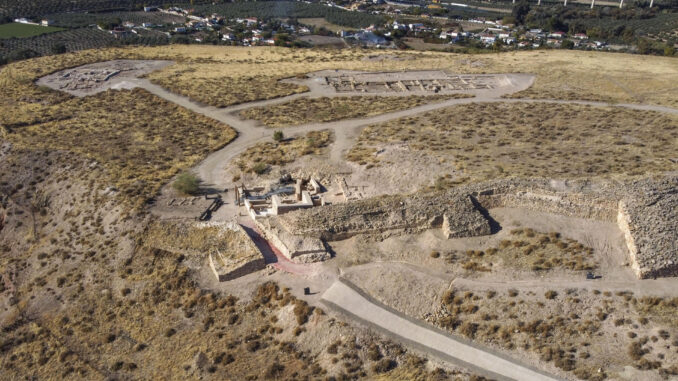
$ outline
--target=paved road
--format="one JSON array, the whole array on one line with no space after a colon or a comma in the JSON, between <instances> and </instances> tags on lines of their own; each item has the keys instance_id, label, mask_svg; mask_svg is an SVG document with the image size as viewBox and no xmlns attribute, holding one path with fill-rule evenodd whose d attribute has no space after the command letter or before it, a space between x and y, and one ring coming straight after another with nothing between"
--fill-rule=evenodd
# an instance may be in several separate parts
<instances>
[{"instance_id":1,"label":"paved road","mask_svg":"<svg viewBox=\"0 0 678 381\"><path fill-rule=\"evenodd\" d=\"M328 306L352 317L371 327L376 328L397 339L444 360L453 362L495 379L502 380L541 381L558 380L558 379L504 356L474 344L455 338L444 332L409 318L374 301L356 288L339 279L322 295L322 302Z\"/></svg>"}]
</instances>

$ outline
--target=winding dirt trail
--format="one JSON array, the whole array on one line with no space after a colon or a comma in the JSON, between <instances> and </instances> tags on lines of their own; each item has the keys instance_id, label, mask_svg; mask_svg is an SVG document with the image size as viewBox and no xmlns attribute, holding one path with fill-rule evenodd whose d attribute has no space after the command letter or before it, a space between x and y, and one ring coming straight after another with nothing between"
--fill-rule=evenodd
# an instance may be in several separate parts
<instances>
[{"instance_id":1,"label":"winding dirt trail","mask_svg":"<svg viewBox=\"0 0 678 381\"><path fill-rule=\"evenodd\" d=\"M222 188L230 185L225 172L226 164L235 158L249 147L257 143L271 140L272 129L259 125L257 121L241 119L237 113L246 108L267 106L287 102L298 98L323 96L327 94L304 93L268 100L250 102L223 108L203 105L193 101L188 98L169 91L141 77L130 81L136 86L143 88L152 93L173 103L231 126L237 131L238 137L221 149L211 154L194 169L207 185ZM344 155L354 144L362 129L366 126L457 105L476 103L539 103L572 104L606 107L618 107L678 114L678 109L660 106L632 104L611 104L602 102L537 99L508 99L499 97L503 94L524 90L533 84L534 76L528 79L519 81L509 91L505 90L495 95L489 92L477 93L475 98L452 99L440 102L427 104L409 109L381 114L376 116L319 123L313 123L283 128L287 136L292 136L308 132L328 129L334 131L335 141L331 146L330 161L340 164Z\"/></svg>"}]
</instances>

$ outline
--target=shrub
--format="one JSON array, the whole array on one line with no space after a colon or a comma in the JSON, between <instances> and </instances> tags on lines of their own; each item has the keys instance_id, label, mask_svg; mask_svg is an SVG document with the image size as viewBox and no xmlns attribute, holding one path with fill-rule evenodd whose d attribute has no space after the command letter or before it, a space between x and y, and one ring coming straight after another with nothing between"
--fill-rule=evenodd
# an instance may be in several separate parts
<instances>
[{"instance_id":1,"label":"shrub","mask_svg":"<svg viewBox=\"0 0 678 381\"><path fill-rule=\"evenodd\" d=\"M372 370L376 373L385 373L395 368L397 364L396 363L396 362L390 359L381 359L373 365Z\"/></svg>"},{"instance_id":2,"label":"shrub","mask_svg":"<svg viewBox=\"0 0 678 381\"><path fill-rule=\"evenodd\" d=\"M555 299L557 296L558 295L556 291L550 290L545 293L545 297L548 299Z\"/></svg>"},{"instance_id":3,"label":"shrub","mask_svg":"<svg viewBox=\"0 0 678 381\"><path fill-rule=\"evenodd\" d=\"M338 346L342 343L340 342L342 341L338 340L337 341L333 343L327 348L327 352L330 354L337 354L338 350Z\"/></svg>"},{"instance_id":4,"label":"shrub","mask_svg":"<svg viewBox=\"0 0 678 381\"><path fill-rule=\"evenodd\" d=\"M443 294L443 298L442 299L444 304L448 305L448 306L453 304L455 298L455 294L454 290L448 290Z\"/></svg>"},{"instance_id":5,"label":"shrub","mask_svg":"<svg viewBox=\"0 0 678 381\"><path fill-rule=\"evenodd\" d=\"M258 340L254 340L249 342L246 344L246 349L250 352L256 352L260 347L261 346L259 341Z\"/></svg>"},{"instance_id":6,"label":"shrub","mask_svg":"<svg viewBox=\"0 0 678 381\"><path fill-rule=\"evenodd\" d=\"M460 327L460 333L467 337L471 339L473 339L478 328L478 324L469 322L468 321L463 323Z\"/></svg>"},{"instance_id":7,"label":"shrub","mask_svg":"<svg viewBox=\"0 0 678 381\"><path fill-rule=\"evenodd\" d=\"M433 251L430 253L430 257L433 258L438 258L440 257L440 253L437 251Z\"/></svg>"},{"instance_id":8,"label":"shrub","mask_svg":"<svg viewBox=\"0 0 678 381\"><path fill-rule=\"evenodd\" d=\"M269 366L266 371L265 375L267 379L274 379L280 376L283 372L285 368L284 366L276 362L272 363L274 364L269 365Z\"/></svg>"},{"instance_id":9,"label":"shrub","mask_svg":"<svg viewBox=\"0 0 678 381\"><path fill-rule=\"evenodd\" d=\"M189 195L194 194L199 190L200 179L195 175L188 172L184 172L179 175L173 184L172 187L179 192L183 194L187 194Z\"/></svg>"},{"instance_id":10,"label":"shrub","mask_svg":"<svg viewBox=\"0 0 678 381\"><path fill-rule=\"evenodd\" d=\"M295 305L293 310L297 320L297 324L301 325L305 324L308 320L309 315L313 312L313 307L309 306L305 301L300 300L296 300Z\"/></svg>"},{"instance_id":11,"label":"shrub","mask_svg":"<svg viewBox=\"0 0 678 381\"><path fill-rule=\"evenodd\" d=\"M282 131L280 130L276 130L273 135L273 139L277 142L279 142L283 140L284 139L284 135Z\"/></svg>"},{"instance_id":12,"label":"shrub","mask_svg":"<svg viewBox=\"0 0 678 381\"><path fill-rule=\"evenodd\" d=\"M265 173L268 168L268 166L264 163L261 162L254 165L250 168L250 171L258 175Z\"/></svg>"},{"instance_id":13,"label":"shrub","mask_svg":"<svg viewBox=\"0 0 678 381\"><path fill-rule=\"evenodd\" d=\"M640 342L636 341L631 343L628 348L628 353L629 355L632 359L637 361L641 359L643 355L647 353L647 351L646 350L642 348L642 344Z\"/></svg>"},{"instance_id":14,"label":"shrub","mask_svg":"<svg viewBox=\"0 0 678 381\"><path fill-rule=\"evenodd\" d=\"M367 357L369 360L374 361L380 360L383 357L380 351L378 346L375 344L371 344L369 348L368 347Z\"/></svg>"}]
</instances>

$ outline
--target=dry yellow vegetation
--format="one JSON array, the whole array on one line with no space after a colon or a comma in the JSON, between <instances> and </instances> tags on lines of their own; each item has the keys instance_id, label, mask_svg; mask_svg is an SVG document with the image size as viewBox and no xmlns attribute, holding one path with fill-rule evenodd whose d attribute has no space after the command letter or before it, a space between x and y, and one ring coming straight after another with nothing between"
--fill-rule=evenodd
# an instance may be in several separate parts
<instances>
[{"instance_id":1,"label":"dry yellow vegetation","mask_svg":"<svg viewBox=\"0 0 678 381\"><path fill-rule=\"evenodd\" d=\"M279 92L279 84L268 89L249 90L246 82L230 85L229 81L239 78L285 78L325 69L337 69L379 71L425 69L442 69L457 73L531 73L537 76L534 86L518 96L541 98L594 100L629 103L644 103L678 107L678 90L674 85L678 79L678 66L673 58L610 53L563 50L535 51L520 51L495 54L470 55L433 52L393 52L383 59L374 59L375 53L369 50L303 50L268 47L250 49L234 47L190 46L172 45L167 47L147 48L139 50L148 55L170 57L179 63L149 75L151 80L160 83L170 81L171 88L184 89L182 93L196 100L203 98L212 91L223 94L217 87L223 85L239 96L250 94L254 91L263 92L260 99L267 99ZM206 102L213 105L225 104L219 96L214 96Z\"/></svg>"},{"instance_id":2,"label":"dry yellow vegetation","mask_svg":"<svg viewBox=\"0 0 678 381\"><path fill-rule=\"evenodd\" d=\"M267 76L205 79L191 78L191 72L195 72L196 68L184 69L178 69L180 66L168 70L177 70L174 75L181 76L182 81L178 81L171 77L167 77L151 74L152 81L157 84L171 91L191 98L196 101L216 107L222 107L259 100L270 99L308 91L307 87L279 81L281 77Z\"/></svg>"},{"instance_id":3,"label":"dry yellow vegetation","mask_svg":"<svg viewBox=\"0 0 678 381\"><path fill-rule=\"evenodd\" d=\"M29 149L66 150L95 160L107 170L111 185L115 186L123 197L137 207L154 196L158 189L180 170L191 166L208 154L231 141L236 135L232 128L172 104L143 90L110 91L82 98L76 98L64 93L37 86L33 82L43 76L62 69L100 61L121 58L165 58L161 52L142 49L112 49L97 51L88 51L39 58L8 65L0 72L0 137L20 147Z\"/></svg>"},{"instance_id":4,"label":"dry yellow vegetation","mask_svg":"<svg viewBox=\"0 0 678 381\"><path fill-rule=\"evenodd\" d=\"M270 165L282 165L293 162L301 156L321 153L327 145L331 142L332 136L331 132L327 130L320 131L312 131L308 133L303 137L296 137L284 139L278 142L268 142L256 144L250 147L236 159L236 164L242 172L264 173Z\"/></svg>"},{"instance_id":5,"label":"dry yellow vegetation","mask_svg":"<svg viewBox=\"0 0 678 381\"><path fill-rule=\"evenodd\" d=\"M237 254L245 256L254 253L258 253L251 240L243 230L230 228L225 225L215 224L157 221L150 225L144 233L144 245L178 254L196 256L203 259L210 253L217 252Z\"/></svg>"},{"instance_id":6,"label":"dry yellow vegetation","mask_svg":"<svg viewBox=\"0 0 678 381\"><path fill-rule=\"evenodd\" d=\"M448 290L442 297L440 316L436 320L436 324L448 330L465 336L478 342L525 354L534 359L552 363L557 367L574 375L579 379L592 380L614 379L630 365L642 370L653 370L665 378L678 375L677 356L678 340L674 339L676 318L657 311L675 309L678 305L678 298L636 297L629 291L615 292L570 288L565 290L545 290L540 291L511 289L504 291L491 290L469 291L458 289Z\"/></svg>"},{"instance_id":7,"label":"dry yellow vegetation","mask_svg":"<svg viewBox=\"0 0 678 381\"><path fill-rule=\"evenodd\" d=\"M176 106L141 89L120 91L109 91L85 98L74 98L52 107L60 114L59 118L30 125L7 128L6 139L21 147L60 150L67 150L92 158L107 168L115 185L127 197L140 201L153 196L157 190L182 168L190 167L211 152L230 142L237 134L228 126Z\"/></svg>"},{"instance_id":8,"label":"dry yellow vegetation","mask_svg":"<svg viewBox=\"0 0 678 381\"><path fill-rule=\"evenodd\" d=\"M321 313L271 283L246 290L247 300L208 290L194 279L195 270L185 264L182 255L144 245L146 227L154 220L152 216L125 212L127 199L139 206L180 168L186 168L233 137L233 130L168 104L141 90L110 92L80 99L35 86L36 78L62 69L105 60L127 58L176 60L179 64L156 74L170 76L176 67L196 65L196 72L175 76L176 81L219 81L236 78L291 76L311 70L336 67L372 70L395 70L421 67L476 71L522 70L512 57L528 67L541 52L472 56L480 65L466 65L467 57L429 53L397 53L403 60L362 61L369 52L174 46L96 50L39 58L6 65L0 72L0 137L3 143L0 164L0 197L5 218L0 228L1 324L0 346L3 378L74 379L236 379L373 378L385 371L396 377L426 376L420 364L405 364L403 351L364 339L371 337ZM598 359L571 364L568 347L589 348L579 340L597 334L595 323L616 325L621 318L620 333L639 334L628 354L637 366L661 368L668 375L676 353L663 350L676 336L675 330L655 331L655 327L676 327L676 301L653 298L605 299L599 310L583 308L575 299L562 304L563 295L542 302L549 308L524 302L528 311L558 311L538 324L522 316L511 300L501 300L481 311L462 310L450 324L467 320L463 314L491 315L478 326L460 324L462 334L484 335L508 345L526 345L567 367L582 367L580 376L599 365ZM674 119L649 113L639 120L629 114L629 120L642 126L666 120L669 127L644 131L642 136L622 126L621 117L601 112L592 132L575 130L585 143L599 139L604 153L617 152L624 167L639 162L638 169L664 165L659 160L675 143ZM571 80L575 90L600 95L607 91L595 74L567 66L569 57L586 57L590 65L608 65L615 81L634 80L624 86L643 90L644 76L661 75L655 102L664 102L671 97L672 69L664 59L579 52L549 52L538 75L549 76L549 60L563 60L551 67L582 71L582 77ZM250 153L263 162L273 152L276 163L292 156L318 149L303 138ZM532 332L540 332L554 342L553 348L535 345ZM177 246L202 249L199 236L176 242ZM607 119L623 127L623 138L613 141L609 130L619 132ZM600 297L579 296L585 305L600 304ZM563 118L553 130L568 133L569 123ZM562 323L563 312L578 323L574 326ZM340 337L345 341L339 349L327 343ZM155 239L174 233L173 229L160 229ZM247 91L247 81L242 81L232 91ZM638 77L628 76L628 66L637 69ZM552 83L567 84L565 73ZM604 142L629 141L610 148ZM619 344L611 339L600 343L609 347ZM578 356L596 351L577 349ZM668 149L656 143L665 137ZM109 186L115 183L122 199ZM521 111L541 115L540 109ZM649 349L649 340L661 343ZM518 129L496 134L517 134ZM639 329L622 318L633 319ZM584 311L581 318L568 315ZM606 166L614 159L604 156ZM589 341L597 346L598 335ZM487 114L483 126L493 119ZM400 363L404 369L389 369ZM651 59L656 65L641 62Z\"/></svg>"},{"instance_id":9,"label":"dry yellow vegetation","mask_svg":"<svg viewBox=\"0 0 678 381\"><path fill-rule=\"evenodd\" d=\"M678 163L674 161L678 129L678 117L663 113L603 107L533 103L511 104L500 103L455 106L441 110L369 126L362 131L357 144L348 155L349 160L365 164L379 162L373 153L378 145L405 141L411 149L427 151L446 160L453 158L458 169L463 171L463 177L472 180L482 180L510 176L527 177L552 176L563 177L610 176L618 174L634 175L678 169Z\"/></svg>"},{"instance_id":10,"label":"dry yellow vegetation","mask_svg":"<svg viewBox=\"0 0 678 381\"><path fill-rule=\"evenodd\" d=\"M212 105L240 103L245 99L266 99L305 90L286 84L276 83L276 79L296 76L319 70L336 69L379 71L426 69L442 69L457 73L531 73L537 76L533 86L517 96L523 97L596 100L678 106L678 89L674 85L678 79L678 66L673 58L610 53L561 50L537 51L520 51L495 54L470 55L432 52L393 52L383 59L374 59L375 53L369 50L346 49L338 50L292 49L272 47L249 48L183 45L84 51L36 59L6 66L0 74L0 86L9 91L3 99L36 99L45 97L44 92L32 85L32 81L41 76L65 68L116 58L173 60L177 63L147 76L150 80L164 85L196 100L202 100Z\"/></svg>"},{"instance_id":11,"label":"dry yellow vegetation","mask_svg":"<svg viewBox=\"0 0 678 381\"><path fill-rule=\"evenodd\" d=\"M449 99L469 98L473 95L461 94L447 95L418 96L400 97L367 96L351 97L337 97L303 98L276 105L246 109L240 112L241 118L256 120L269 127L275 128L298 125L315 122L326 122L344 119L374 116L390 112L413 108L424 104L438 102Z\"/></svg>"},{"instance_id":12,"label":"dry yellow vegetation","mask_svg":"<svg viewBox=\"0 0 678 381\"><path fill-rule=\"evenodd\" d=\"M456 252L446 258L451 263L458 259L464 259L462 268L468 271L492 271L498 267L537 271L546 271L559 268L575 271L592 270L598 266L593 258L593 250L572 239L563 239L558 232L544 233L525 228L511 231L512 239L503 240L497 247L493 247L483 250L467 250L461 258L457 258Z\"/></svg>"}]
</instances>

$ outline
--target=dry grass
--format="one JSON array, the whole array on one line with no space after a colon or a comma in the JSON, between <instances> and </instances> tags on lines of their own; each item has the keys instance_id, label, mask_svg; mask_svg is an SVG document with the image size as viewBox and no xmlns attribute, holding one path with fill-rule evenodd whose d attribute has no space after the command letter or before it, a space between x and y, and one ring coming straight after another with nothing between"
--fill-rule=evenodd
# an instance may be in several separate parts
<instances>
[{"instance_id":1,"label":"dry grass","mask_svg":"<svg viewBox=\"0 0 678 381\"><path fill-rule=\"evenodd\" d=\"M139 251L132 262L120 269L128 289L111 289L107 292L85 293L57 312L41 316L32 323L20 316L3 334L3 374L10 378L31 374L47 379L81 378L103 379L112 374L126 378L160 377L170 379L180 378L241 379L264 376L269 370L277 377L320 377L326 372L318 363L290 342L278 339L285 336L286 327L273 323L270 318L287 305L295 302L294 297L277 289L269 296L263 285L252 302L238 302L235 297L202 291L189 279L187 267L177 268L178 258L163 251L144 252ZM275 361L279 366L268 369Z\"/></svg>"},{"instance_id":2,"label":"dry grass","mask_svg":"<svg viewBox=\"0 0 678 381\"><path fill-rule=\"evenodd\" d=\"M343 69L376 71L430 69L442 69L458 73L497 73L520 72L537 74L535 85L522 96L541 98L570 99L583 99L635 103L641 102L669 106L678 106L678 90L673 85L678 79L675 60L667 57L655 57L610 53L559 50L541 51L525 51L471 56L458 54L427 52L404 52L388 53L400 59L365 60L375 52L358 50L296 50L264 47L254 49L175 45L143 51L158 55L169 56L181 63L151 75L152 80L161 82L172 81L171 87L191 89L190 98L200 99L209 94L201 84L220 94L219 86L226 86L244 94L259 90L227 85L231 79L250 77L284 78L324 69ZM220 98L230 95L207 98L210 104L223 104ZM276 86L271 87L271 95L263 94L263 99L269 98L280 89Z\"/></svg>"},{"instance_id":3,"label":"dry grass","mask_svg":"<svg viewBox=\"0 0 678 381\"><path fill-rule=\"evenodd\" d=\"M366 50L323 50L307 49L299 50L270 47L255 48L171 45L162 47L96 50L46 57L7 66L0 72L0 85L6 82L8 77L14 77L12 85L3 91L1 100L45 97L31 82L38 77L68 67L117 58L162 59L174 60L178 63L148 76L151 80L178 89L191 98L215 105L232 104L234 94L254 94L260 99L267 99L279 94L289 94L300 90L271 82L278 78L285 78L325 69L336 69L380 71L426 69L442 69L457 73L501 73L520 72L537 74L535 85L525 93L530 97L564 99L585 99L634 103L643 102L674 107L678 106L678 89L673 85L678 79L678 72L673 58L607 53L560 50L540 51L525 51L471 56L459 54L428 52L402 52L388 53L399 59L369 60L374 51ZM252 90L247 78L261 79L267 87ZM221 87L230 89L233 94L223 91ZM22 82L18 87L15 78Z\"/></svg>"},{"instance_id":4,"label":"dry grass","mask_svg":"<svg viewBox=\"0 0 678 381\"><path fill-rule=\"evenodd\" d=\"M100 51L90 51L40 58L6 66L0 74L0 137L13 143L18 147L33 149L66 150L95 160L108 171L111 186L115 186L123 197L138 207L154 195L161 186L180 170L191 166L208 154L231 141L235 136L235 131L229 127L176 106L143 90L111 91L83 98L74 98L66 94L35 86L34 81L41 76L69 67L118 58L164 58L161 52L141 49L112 49Z\"/></svg>"},{"instance_id":5,"label":"dry grass","mask_svg":"<svg viewBox=\"0 0 678 381\"><path fill-rule=\"evenodd\" d=\"M191 98L196 101L216 107L224 107L237 104L280 97L308 91L307 87L279 81L281 77L266 76L229 78L223 79L199 79L189 73L195 73L196 69L191 67L172 73L177 76L181 76L182 81L178 81L174 78L151 74L151 78L153 82L171 91Z\"/></svg>"},{"instance_id":6,"label":"dry grass","mask_svg":"<svg viewBox=\"0 0 678 381\"><path fill-rule=\"evenodd\" d=\"M223 246L216 231L208 226L201 230L168 222L154 222L145 216L121 215L120 199L102 196L109 176L101 166L90 168L88 160L70 152L15 149L0 160L0 195L8 197L2 211L8 215L0 231L0 271L3 278L2 298L7 308L0 311L2 374L7 379L31 377L49 380L122 378L127 379L321 379L331 375L350 378L365 377L372 364L357 347L372 345L372 337L333 319L271 283L238 290L245 296L242 301L228 294L208 291L194 281L196 269L205 264L192 255L208 247ZM341 350L349 365L336 370L320 353L324 351L324 337L327 343L356 334L348 350ZM32 216L28 206L43 193L49 198ZM38 226L38 234L29 234L34 225ZM234 245L226 234L220 237ZM157 248L166 245L171 252ZM382 344L380 352L387 354Z\"/></svg>"},{"instance_id":7,"label":"dry grass","mask_svg":"<svg viewBox=\"0 0 678 381\"><path fill-rule=\"evenodd\" d=\"M242 229L232 229L225 225L172 222L162 222L158 221L150 225L144 233L144 245L168 251L179 254L197 256L203 259L206 254L218 251L227 256L240 256L247 257L259 253L251 240Z\"/></svg>"},{"instance_id":8,"label":"dry grass","mask_svg":"<svg viewBox=\"0 0 678 381\"><path fill-rule=\"evenodd\" d=\"M175 59L184 64L197 65L196 79L290 76L304 71L335 67L394 70L420 65L428 68L465 66L449 55L417 54L418 60L363 62L361 58L372 52L226 48L214 47L170 46L92 51L40 58L8 65L0 71L0 120L2 139L16 144L0 159L0 191L7 217L0 232L0 271L4 284L0 342L4 378L70 379L145 378L187 379L322 378L331 374L349 378L367 377L372 365L356 342L369 349L371 342L348 339L351 329L307 307L273 285L251 291L252 302L205 290L195 283L182 255L145 246L143 233L151 218L122 212L126 206L109 186L115 184L123 199L141 202L152 195L180 167L192 165L208 151L232 139L232 131L160 101L142 91L114 92L81 99L36 87L32 82L38 77L68 67L117 58ZM563 330L558 318L576 313L610 316L601 325L623 318L638 322L638 329L625 323L617 328L636 333L642 354L637 363L615 352L615 359L652 368L663 353L662 370L671 371L667 364L676 362L674 351L659 352L675 338L675 301L622 297L632 307L593 300L589 309L563 299L572 297L561 291L556 299L542 301L549 309L529 306L528 311L555 311L543 320L550 325L543 336L527 342L531 348L551 336L562 348L573 338L589 338L597 326L580 322L576 330ZM654 65L638 63L648 57L596 55L589 60L623 80L630 66L642 74L647 70L662 76L659 91L673 85L663 60L652 58ZM499 304L467 314L497 314L487 322L505 327L498 331L528 336L535 324L518 325L533 318L511 309L517 297L506 300L495 296ZM299 343L316 343L331 330L348 344L338 352L333 372L320 362L322 349L304 350ZM485 64L484 68L470 67L470 71L491 70L512 65L511 55L473 56ZM553 53L545 56L543 73L555 58L561 59L566 70L580 70L566 59L586 56L590 53ZM585 90L605 92L593 73L580 77ZM490 330L482 323L477 327L466 323L464 332L480 337ZM180 247L201 248L195 237L175 243ZM535 65L531 54L514 56L525 64ZM398 357L382 345L378 351L392 360ZM657 344L652 339L655 327L664 327L670 337L656 331ZM621 348L616 342L600 341L604 348ZM552 350L551 358L563 359L561 352ZM277 317L289 314L288 324ZM157 238L174 231L167 228ZM191 77L178 76L179 82ZM48 203L35 202L47 197Z\"/></svg>"},{"instance_id":9,"label":"dry grass","mask_svg":"<svg viewBox=\"0 0 678 381\"><path fill-rule=\"evenodd\" d=\"M547 234L533 231L532 229L516 229L511 232L512 239L502 240L497 247L493 247L483 250L469 250L458 256L454 253L453 256L463 260L463 268L472 271L491 271L498 267L537 271L547 271L553 269L565 269L573 271L593 270L598 266L593 258L593 249L589 248L574 240L561 238L560 234L553 232Z\"/></svg>"},{"instance_id":10,"label":"dry grass","mask_svg":"<svg viewBox=\"0 0 678 381\"><path fill-rule=\"evenodd\" d=\"M511 295L504 292L477 292L458 290L450 290L443 296L441 313L445 315L435 322L442 327L486 344L521 353L542 361L551 362L557 367L572 373L581 379L600 380L614 375L626 366L631 364L640 369L651 369L660 374L667 375L674 374L678 369L673 365L678 359L676 349L669 339L676 333L674 321L652 318L652 324L648 325L646 307L651 304L662 305L675 311L677 299L635 298L631 292L604 293L573 289L558 291L549 290L544 294L530 290ZM630 347L628 355L619 349Z\"/></svg>"},{"instance_id":11,"label":"dry grass","mask_svg":"<svg viewBox=\"0 0 678 381\"><path fill-rule=\"evenodd\" d=\"M131 91L110 91L85 98L74 99L60 103L58 107L63 113L69 115L65 119L9 129L6 138L21 147L72 151L94 159L107 168L111 175L115 186L122 191L124 196L142 202L154 196L155 192L180 170L192 166L208 154L230 142L236 135L234 129L176 106L143 90L136 89Z\"/></svg>"},{"instance_id":12,"label":"dry grass","mask_svg":"<svg viewBox=\"0 0 678 381\"><path fill-rule=\"evenodd\" d=\"M473 96L465 94L455 94L453 95L415 96L405 97L386 97L372 96L350 97L325 97L312 99L306 98L299 99L277 105L247 109L240 112L242 118L256 120L271 128L291 126L317 122L325 122L353 118L368 117L411 108L430 103L434 103L449 99L469 98Z\"/></svg>"},{"instance_id":13,"label":"dry grass","mask_svg":"<svg viewBox=\"0 0 678 381\"><path fill-rule=\"evenodd\" d=\"M296 137L285 139L279 142L271 141L273 142L259 143L250 147L244 152L240 156L235 162L239 169L243 172L264 173L269 166L278 165L282 165L293 162L298 158L305 155L318 154L322 153L327 145L331 142L332 136L331 132L327 130L321 131L313 131L308 133L303 137Z\"/></svg>"},{"instance_id":14,"label":"dry grass","mask_svg":"<svg viewBox=\"0 0 678 381\"><path fill-rule=\"evenodd\" d=\"M678 136L678 117L655 112L585 106L537 103L533 104L475 104L451 107L443 110L369 126L363 130L357 144L348 155L349 160L363 164L379 162L373 153L380 144L405 141L411 149L427 151L444 159L454 157L455 163L467 179L482 180L509 176L530 177L534 176L581 177L598 175L609 176L620 174L634 175L678 169L678 163L671 160L675 157L675 143Z\"/></svg>"}]
</instances>

